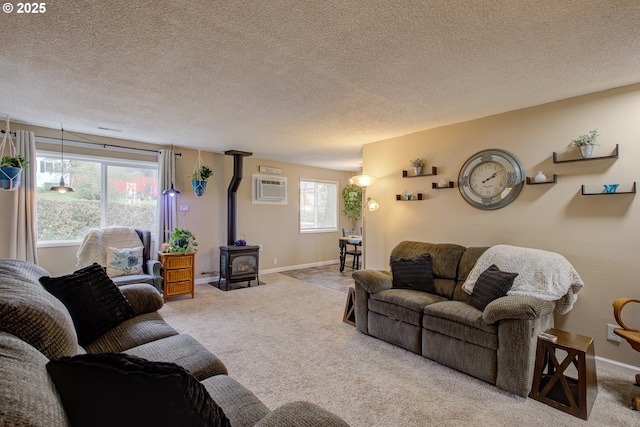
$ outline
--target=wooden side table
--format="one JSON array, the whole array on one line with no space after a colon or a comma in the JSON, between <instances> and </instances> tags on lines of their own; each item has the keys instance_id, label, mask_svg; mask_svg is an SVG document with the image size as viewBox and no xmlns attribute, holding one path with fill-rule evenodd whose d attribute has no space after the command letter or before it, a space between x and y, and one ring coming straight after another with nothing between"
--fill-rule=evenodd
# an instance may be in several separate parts
<instances>
[{"instance_id":1,"label":"wooden side table","mask_svg":"<svg viewBox=\"0 0 640 427\"><path fill-rule=\"evenodd\" d=\"M548 329L547 333L557 336L558 340L554 342L538 337L533 384L530 397L574 416L587 420L598 392L593 339L588 337L556 329ZM565 371L572 363L577 370L577 379L565 375ZM562 350L568 354L561 362L557 357L556 350Z\"/></svg>"},{"instance_id":2,"label":"wooden side table","mask_svg":"<svg viewBox=\"0 0 640 427\"><path fill-rule=\"evenodd\" d=\"M164 301L170 297L181 295L190 294L193 299L194 295L194 253L186 254L166 253L158 252L158 258L163 266L164 290Z\"/></svg>"},{"instance_id":3,"label":"wooden side table","mask_svg":"<svg viewBox=\"0 0 640 427\"><path fill-rule=\"evenodd\" d=\"M343 322L347 323L353 326L356 326L355 311L355 288L351 287L348 290L348 294L343 317Z\"/></svg>"}]
</instances>

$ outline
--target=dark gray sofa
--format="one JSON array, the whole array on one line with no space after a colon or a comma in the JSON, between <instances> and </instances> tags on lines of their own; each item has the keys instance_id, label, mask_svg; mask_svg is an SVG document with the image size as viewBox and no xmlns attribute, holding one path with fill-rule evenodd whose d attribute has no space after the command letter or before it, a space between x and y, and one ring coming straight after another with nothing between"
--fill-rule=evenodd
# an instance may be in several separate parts
<instances>
[{"instance_id":1,"label":"dark gray sofa","mask_svg":"<svg viewBox=\"0 0 640 427\"><path fill-rule=\"evenodd\" d=\"M513 296L501 297L490 303L481 311L467 303L469 296L461 287L479 257L488 248L478 247L465 247L458 245L403 241L392 250L391 256L402 257L412 257L426 253L431 254L436 294L407 289L392 289L392 272L367 270L354 272L356 295L355 305L356 323L358 331L381 339L495 385L511 393L524 397L528 395L532 384L537 335L554 326L554 302L544 301L533 297Z\"/></svg>"},{"instance_id":2,"label":"dark gray sofa","mask_svg":"<svg viewBox=\"0 0 640 427\"><path fill-rule=\"evenodd\" d=\"M160 293L150 284L123 285L119 288L133 306L135 316L123 322L83 347L79 345L71 316L63 304L40 285L39 278L50 274L35 264L14 260L0 260L0 426L68 426L69 422L57 391L47 372L46 365L50 359L86 353L122 352L154 361L171 362L182 366L200 380L214 400L224 411L232 426L346 426L347 424L334 414L308 402L291 402L271 411L251 392L229 376L224 363L189 335L180 334L167 324L156 311L164 304Z\"/></svg>"}]
</instances>

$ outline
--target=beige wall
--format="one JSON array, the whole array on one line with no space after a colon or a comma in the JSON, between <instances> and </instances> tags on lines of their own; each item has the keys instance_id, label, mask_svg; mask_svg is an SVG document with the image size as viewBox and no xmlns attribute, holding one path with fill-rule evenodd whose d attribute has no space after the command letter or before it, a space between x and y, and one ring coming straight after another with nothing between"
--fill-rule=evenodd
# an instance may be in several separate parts
<instances>
[{"instance_id":1,"label":"beige wall","mask_svg":"<svg viewBox=\"0 0 640 427\"><path fill-rule=\"evenodd\" d=\"M246 157L244 161L244 177L238 192L238 216L237 227L238 237L245 236L248 243L263 245L260 270L275 269L285 269L293 266L334 261L338 258L337 233L298 234L298 195L300 178L338 181L340 192L352 174L344 172L278 162L261 160L254 157ZM226 245L227 189L233 173L233 158L220 153L202 152L203 162L214 169L214 176L209 179L205 196L197 197L193 194L190 178L199 152L176 146L174 150L183 156L176 159L176 179L175 186L182 193L178 198L178 205L188 205L188 213L179 212L177 227L193 230L199 244L195 260L196 279L204 279L210 275L200 275L202 271L217 271L219 267L219 246ZM274 166L282 170L281 176L288 178L288 205L255 205L251 203L251 173L257 173L260 165ZM53 275L67 274L75 269L77 245L58 247L38 248L39 263ZM4 224L0 230L0 258L9 258L10 221L14 192L0 191L0 220ZM155 161L155 157L129 152L106 151L88 146L80 148L65 144L65 152L71 152ZM125 146L152 149L158 149L163 147L136 142L90 136L90 140ZM59 138L61 131L13 123L13 129L33 130L37 135ZM38 148L45 148L59 152L59 145L38 144ZM341 213L339 227L353 226ZM82 139L65 132L65 139ZM272 261L277 257L277 265Z\"/></svg>"},{"instance_id":2,"label":"beige wall","mask_svg":"<svg viewBox=\"0 0 640 427\"><path fill-rule=\"evenodd\" d=\"M560 253L573 264L586 284L571 312L565 316L556 316L557 327L595 338L596 355L640 366L638 355L627 343L616 344L606 340L606 323L614 323L611 302L618 297L640 298L640 197L632 195L581 196L581 184L587 184L598 190L604 183L620 183L620 190L629 189L633 181L640 181L640 84L459 124L443 127L366 145L363 152L364 172L380 178L366 193L381 204L380 210L366 214L366 268L387 269L390 250L402 240L457 243L466 246L483 246L506 244L543 249ZM527 176L533 177L539 169L549 176L555 173L559 176L557 185L525 186L517 199L507 207L494 211L484 211L473 208L462 199L457 184L459 170L467 158L478 151L490 148L506 149L516 155L523 164ZM600 147L596 147L595 155L607 155L620 143L619 159L559 164L552 164L552 152L566 152L571 138L595 128L601 132ZM438 176L403 180L401 171L409 168L409 159L425 156L428 168L438 166ZM395 194L408 193L426 193L426 200L418 202L396 202ZM431 184L442 177L456 182L454 190L431 190ZM640 325L640 306L628 309L629 323Z\"/></svg>"}]
</instances>

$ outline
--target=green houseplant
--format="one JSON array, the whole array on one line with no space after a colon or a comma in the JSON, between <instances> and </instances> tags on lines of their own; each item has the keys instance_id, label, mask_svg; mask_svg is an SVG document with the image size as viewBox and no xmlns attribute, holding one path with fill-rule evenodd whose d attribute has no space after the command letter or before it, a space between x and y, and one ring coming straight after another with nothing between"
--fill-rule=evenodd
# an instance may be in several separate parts
<instances>
[{"instance_id":1,"label":"green houseplant","mask_svg":"<svg viewBox=\"0 0 640 427\"><path fill-rule=\"evenodd\" d=\"M197 252L197 248L198 244L195 237L194 233L186 229L174 228L172 231L169 241L168 253L177 253L188 254L193 252Z\"/></svg>"},{"instance_id":2,"label":"green houseplant","mask_svg":"<svg viewBox=\"0 0 640 427\"><path fill-rule=\"evenodd\" d=\"M587 134L580 135L578 138L572 139L570 145L580 148L583 158L592 158L593 147L597 145L597 139L599 135L600 135L596 128Z\"/></svg>"},{"instance_id":3,"label":"green houseplant","mask_svg":"<svg viewBox=\"0 0 640 427\"><path fill-rule=\"evenodd\" d=\"M7 156L3 156L0 162L0 166L5 167L9 167L28 168L29 164L29 163L25 158L21 156L11 157Z\"/></svg>"},{"instance_id":4,"label":"green houseplant","mask_svg":"<svg viewBox=\"0 0 640 427\"><path fill-rule=\"evenodd\" d=\"M415 175L420 175L422 171L422 169L425 163L425 159L419 158L417 158L409 161L414 170Z\"/></svg>"},{"instance_id":5,"label":"green houseplant","mask_svg":"<svg viewBox=\"0 0 640 427\"><path fill-rule=\"evenodd\" d=\"M202 165L192 173L192 186L195 194L198 198L203 195L206 189L207 179L213 175L213 170L206 165Z\"/></svg>"},{"instance_id":6,"label":"green houseplant","mask_svg":"<svg viewBox=\"0 0 640 427\"><path fill-rule=\"evenodd\" d=\"M360 219L362 212L362 188L354 184L347 184L343 190L342 195L344 202L344 210L343 212L348 219L354 221Z\"/></svg>"}]
</instances>

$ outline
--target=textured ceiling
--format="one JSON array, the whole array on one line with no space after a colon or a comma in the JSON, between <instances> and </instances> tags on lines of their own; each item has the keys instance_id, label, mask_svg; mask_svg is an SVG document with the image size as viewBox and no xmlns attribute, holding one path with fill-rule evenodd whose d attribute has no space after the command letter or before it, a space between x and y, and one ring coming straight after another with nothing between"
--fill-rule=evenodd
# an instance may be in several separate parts
<instances>
[{"instance_id":1,"label":"textured ceiling","mask_svg":"<svg viewBox=\"0 0 640 427\"><path fill-rule=\"evenodd\" d=\"M435 127L640 82L640 0L481 0L401 1L382 0L130 1L50 0L45 13L36 15L0 13L0 113L25 123L80 132L220 152L230 149L252 151L256 157L344 170L358 170L363 144ZM101 131L98 127L119 129L123 132Z\"/></svg>"}]
</instances>

